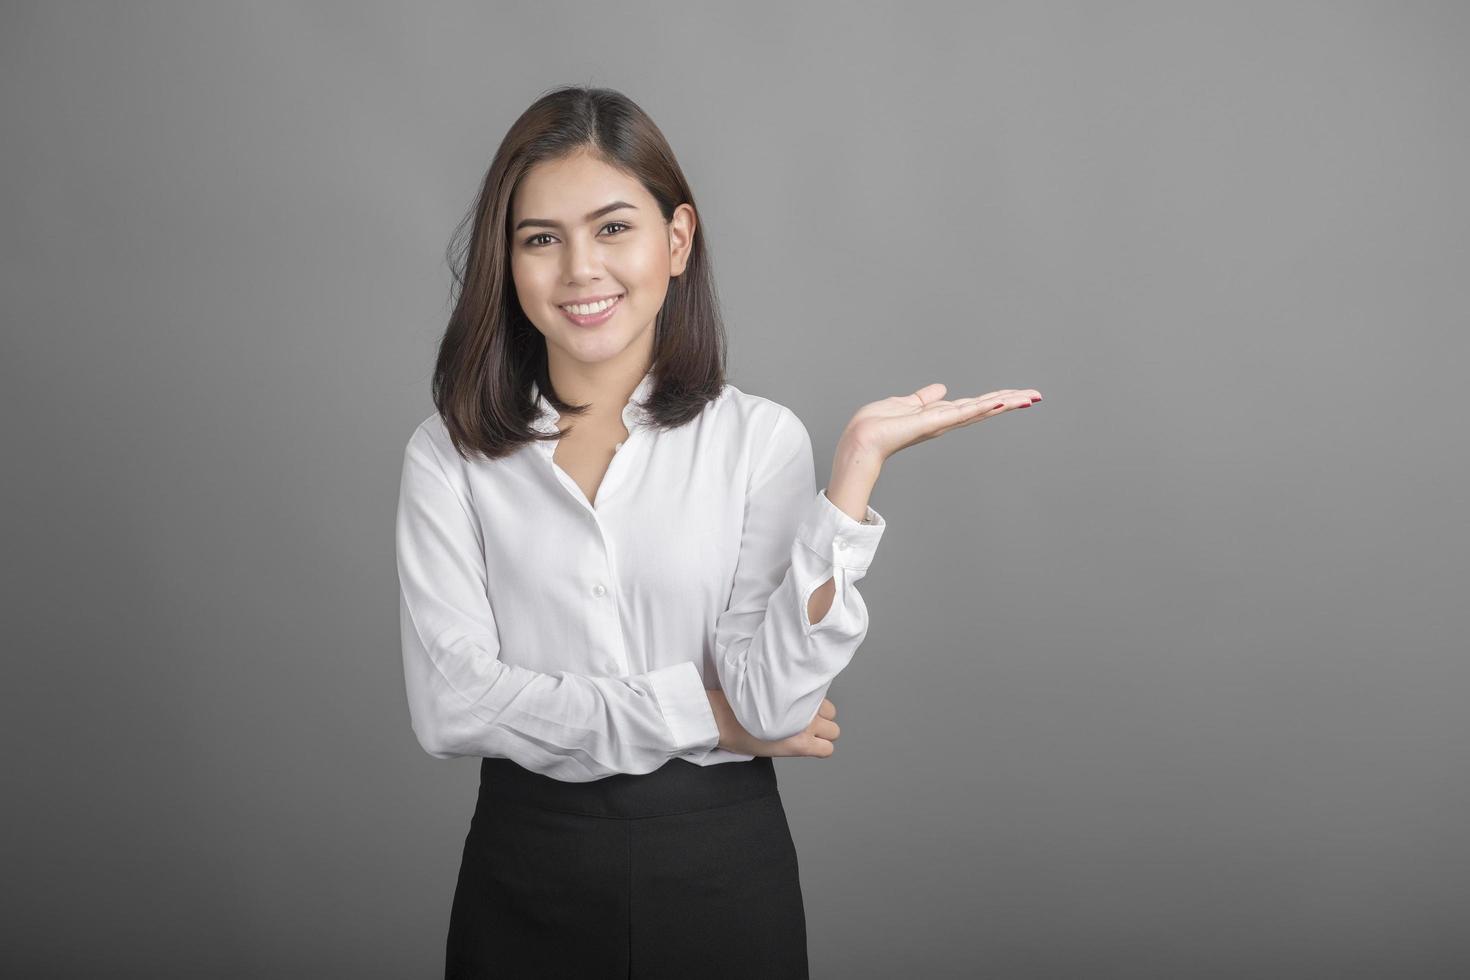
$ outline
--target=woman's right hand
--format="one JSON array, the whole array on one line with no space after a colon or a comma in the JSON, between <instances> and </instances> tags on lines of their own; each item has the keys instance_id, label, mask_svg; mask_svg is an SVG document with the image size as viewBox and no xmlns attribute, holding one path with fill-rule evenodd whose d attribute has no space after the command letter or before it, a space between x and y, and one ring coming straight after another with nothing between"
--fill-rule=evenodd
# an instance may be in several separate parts
<instances>
[{"instance_id":1,"label":"woman's right hand","mask_svg":"<svg viewBox=\"0 0 1470 980\"><path fill-rule=\"evenodd\" d=\"M738 722L722 690L706 690L720 733L719 748L741 754L776 757L805 756L824 758L832 755L835 750L834 743L841 731L835 720L835 704L824 697L816 716L804 731L785 739L773 741L759 739L752 735Z\"/></svg>"}]
</instances>

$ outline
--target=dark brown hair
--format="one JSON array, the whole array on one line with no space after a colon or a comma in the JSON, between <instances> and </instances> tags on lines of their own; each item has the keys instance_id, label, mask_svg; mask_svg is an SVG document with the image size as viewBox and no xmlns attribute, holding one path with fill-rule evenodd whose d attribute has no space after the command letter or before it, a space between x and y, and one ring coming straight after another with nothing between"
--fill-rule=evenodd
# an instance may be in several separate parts
<instances>
[{"instance_id":1,"label":"dark brown hair","mask_svg":"<svg viewBox=\"0 0 1470 980\"><path fill-rule=\"evenodd\" d=\"M530 390L532 380L561 415L579 415L590 406L561 403L549 381L545 339L525 315L516 296L510 265L510 202L517 185L534 165L584 151L639 180L655 199L666 222L681 202L695 208L693 195L667 141L649 116L629 98L612 89L565 85L538 98L511 126L489 166L476 202L456 230L447 256L454 276L453 309L439 347L432 385L434 404L462 457L478 451L491 460L509 454L525 442L560 438L531 428L537 412ZM653 426L671 429L690 421L725 388L725 340L702 223L698 220L685 270L671 279L666 299L656 318L653 360L655 383L645 405Z\"/></svg>"}]
</instances>

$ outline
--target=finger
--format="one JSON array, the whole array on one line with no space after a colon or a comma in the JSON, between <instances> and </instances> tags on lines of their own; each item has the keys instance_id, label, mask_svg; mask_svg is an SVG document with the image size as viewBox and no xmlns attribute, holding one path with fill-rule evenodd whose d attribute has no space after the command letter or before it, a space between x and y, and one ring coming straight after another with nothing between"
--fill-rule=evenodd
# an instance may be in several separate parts
<instances>
[{"instance_id":1,"label":"finger","mask_svg":"<svg viewBox=\"0 0 1470 980\"><path fill-rule=\"evenodd\" d=\"M773 755L785 757L829 757L835 749L832 741L809 733L803 733L774 743Z\"/></svg>"},{"instance_id":2,"label":"finger","mask_svg":"<svg viewBox=\"0 0 1470 980\"><path fill-rule=\"evenodd\" d=\"M1001 389L970 397L957 400L957 403L972 406L983 406L987 408L1001 407L1008 404L1013 404L1023 392L1013 389Z\"/></svg>"},{"instance_id":3,"label":"finger","mask_svg":"<svg viewBox=\"0 0 1470 980\"><path fill-rule=\"evenodd\" d=\"M818 717L807 730L810 735L835 741L840 736L840 727L836 722Z\"/></svg>"},{"instance_id":4,"label":"finger","mask_svg":"<svg viewBox=\"0 0 1470 980\"><path fill-rule=\"evenodd\" d=\"M952 429L995 415L1008 409L1004 401L990 397L983 398L949 402L932 407L919 415L921 431L918 441L926 441Z\"/></svg>"},{"instance_id":5,"label":"finger","mask_svg":"<svg viewBox=\"0 0 1470 980\"><path fill-rule=\"evenodd\" d=\"M1003 399L995 397L983 397L981 398L963 400L951 403L955 407L954 420L949 424L958 424L1005 410L1007 404Z\"/></svg>"},{"instance_id":6,"label":"finger","mask_svg":"<svg viewBox=\"0 0 1470 980\"><path fill-rule=\"evenodd\" d=\"M914 429L904 444L911 445L929 440L951 430L983 420L1013 409L1030 405L1033 401L1032 392L1039 399L1039 393L1034 390L1003 389L984 395L950 401L941 399L928 404L912 417Z\"/></svg>"},{"instance_id":7,"label":"finger","mask_svg":"<svg viewBox=\"0 0 1470 980\"><path fill-rule=\"evenodd\" d=\"M993 403L1005 402L1009 404L1022 404L1041 400L1041 393L1035 389L1002 389L967 399L962 399L958 401L980 401Z\"/></svg>"},{"instance_id":8,"label":"finger","mask_svg":"<svg viewBox=\"0 0 1470 980\"><path fill-rule=\"evenodd\" d=\"M1014 402L1022 393L1009 389L1004 389L993 392L944 402L937 402L934 407L941 408L946 405L954 406L964 417L971 417L989 411L999 410Z\"/></svg>"},{"instance_id":9,"label":"finger","mask_svg":"<svg viewBox=\"0 0 1470 980\"><path fill-rule=\"evenodd\" d=\"M818 710L818 715L827 719L835 718L836 711L836 707L834 703L827 699L823 699Z\"/></svg>"},{"instance_id":10,"label":"finger","mask_svg":"<svg viewBox=\"0 0 1470 980\"><path fill-rule=\"evenodd\" d=\"M1040 400L1040 393L1032 389L1004 391L997 395L986 395L962 401L967 407L959 421L945 429L961 427L1011 410L1027 407Z\"/></svg>"}]
</instances>

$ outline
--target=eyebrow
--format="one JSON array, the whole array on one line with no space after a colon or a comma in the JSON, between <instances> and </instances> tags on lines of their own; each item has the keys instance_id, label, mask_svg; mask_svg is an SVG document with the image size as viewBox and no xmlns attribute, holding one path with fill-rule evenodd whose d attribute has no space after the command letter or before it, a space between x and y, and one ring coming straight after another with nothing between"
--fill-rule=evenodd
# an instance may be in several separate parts
<instances>
[{"instance_id":1,"label":"eyebrow","mask_svg":"<svg viewBox=\"0 0 1470 980\"><path fill-rule=\"evenodd\" d=\"M584 222L590 222L601 216L616 210L623 209L638 210L635 206L623 201L615 201L591 212L584 217ZM520 221L515 227L515 231L534 226L557 228L561 227L560 223L549 219L527 218Z\"/></svg>"}]
</instances>

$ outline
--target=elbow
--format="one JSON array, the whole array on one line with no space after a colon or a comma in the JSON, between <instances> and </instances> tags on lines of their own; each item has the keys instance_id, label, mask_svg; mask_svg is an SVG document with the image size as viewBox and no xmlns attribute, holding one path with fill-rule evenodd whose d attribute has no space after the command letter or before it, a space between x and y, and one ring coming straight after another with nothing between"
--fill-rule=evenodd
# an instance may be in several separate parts
<instances>
[{"instance_id":1,"label":"elbow","mask_svg":"<svg viewBox=\"0 0 1470 980\"><path fill-rule=\"evenodd\" d=\"M763 718L757 710L757 717L753 718L749 724L742 720L742 724L751 735L765 741L781 741L803 733L811 721L801 721L799 717L789 714L770 714Z\"/></svg>"},{"instance_id":2,"label":"elbow","mask_svg":"<svg viewBox=\"0 0 1470 980\"><path fill-rule=\"evenodd\" d=\"M758 681L751 677L722 679L728 685L724 688L729 708L739 726L752 737L763 741L778 742L804 733L816 717L828 684L822 683L819 690L809 690L796 698L782 686Z\"/></svg>"},{"instance_id":3,"label":"elbow","mask_svg":"<svg viewBox=\"0 0 1470 980\"><path fill-rule=\"evenodd\" d=\"M739 697L727 697L737 722L752 736L763 741L778 742L803 734L810 728L819 713L821 704L830 685L830 680L823 680L820 684L802 683L800 693L769 685L754 689L742 689Z\"/></svg>"},{"instance_id":4,"label":"elbow","mask_svg":"<svg viewBox=\"0 0 1470 980\"><path fill-rule=\"evenodd\" d=\"M781 741L803 733L808 726L804 724L799 725L783 723L777 726L765 728L757 737L767 741Z\"/></svg>"},{"instance_id":5,"label":"elbow","mask_svg":"<svg viewBox=\"0 0 1470 980\"><path fill-rule=\"evenodd\" d=\"M420 746L425 753L434 758L443 760L454 758L460 755L449 745L440 727L431 723L416 720L412 725L412 729Z\"/></svg>"}]
</instances>

